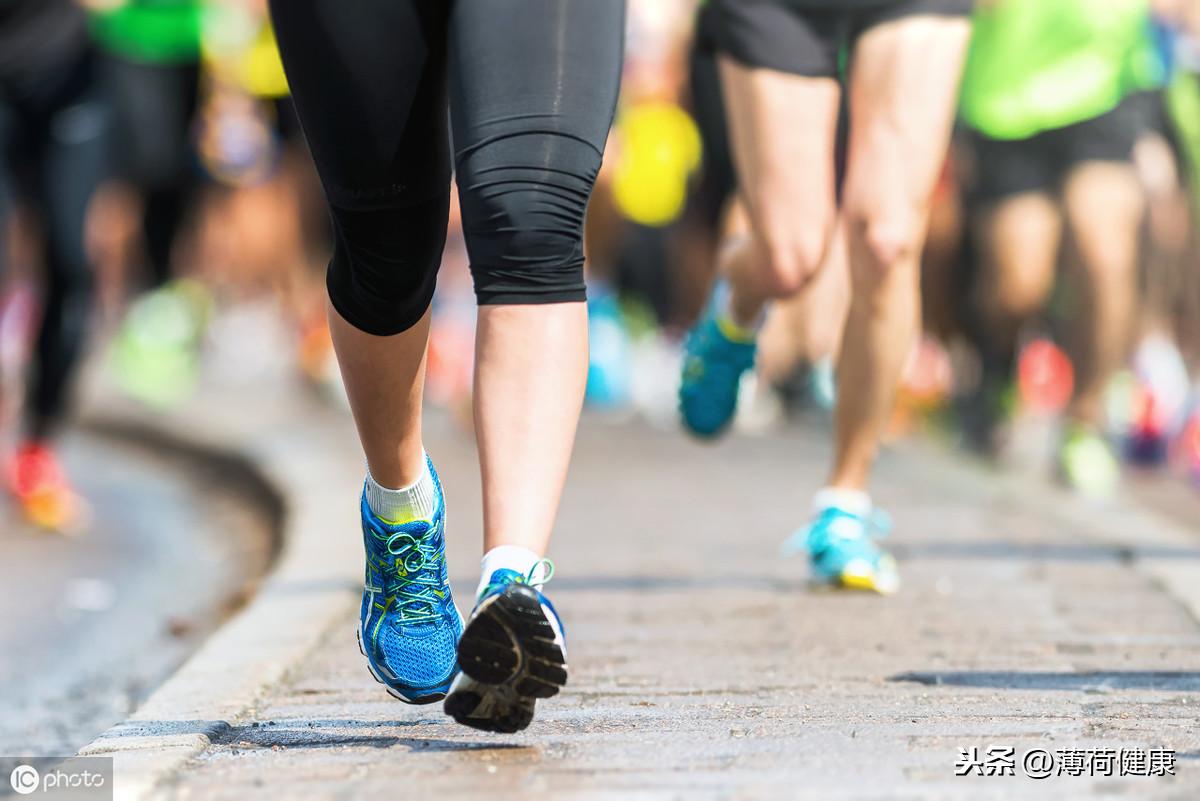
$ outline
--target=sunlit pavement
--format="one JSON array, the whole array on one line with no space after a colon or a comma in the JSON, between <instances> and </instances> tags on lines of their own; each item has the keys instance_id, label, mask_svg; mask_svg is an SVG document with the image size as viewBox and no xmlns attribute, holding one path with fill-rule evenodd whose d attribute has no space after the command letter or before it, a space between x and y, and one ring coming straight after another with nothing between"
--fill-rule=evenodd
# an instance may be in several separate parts
<instances>
[{"instance_id":1,"label":"sunlit pavement","mask_svg":"<svg viewBox=\"0 0 1200 801\"><path fill-rule=\"evenodd\" d=\"M241 717L208 728L212 744L155 792L179 798L509 797L527 793L549 798L1084 798L1100 793L1139 798L1197 798L1200 749L1200 628L1182 604L1139 567L1137 541L1152 532L1100 530L1112 516L1102 508L1081 511L1060 495L1035 503L1020 490L950 456L923 451L886 454L879 468L877 497L896 520L891 546L900 559L905 585L898 596L847 595L812 589L803 560L780 559L777 545L803 519L809 494L821 479L827 436L814 428L700 447L673 433L588 420L582 430L553 553L560 572L547 589L566 621L572 674L564 694L542 705L532 728L517 736L487 735L453 725L436 706L409 707L389 698L370 676L352 638L357 604L351 595L315 650ZM450 562L460 606L467 606L477 564L480 520L477 471L469 438L435 415L426 445L442 473L449 501ZM1118 776L1121 750L1174 755L1174 776ZM956 769L974 772L962 754L1001 755L1013 749L1014 775L956 777ZM1151 557L1200 576L1200 541L1155 549ZM1090 777L1091 763L1075 771L1075 752L1116 753L1114 778ZM1029 778L1023 755L1042 748L1070 775ZM328 532L358 550L354 497L347 496L344 531Z\"/></svg>"}]
</instances>

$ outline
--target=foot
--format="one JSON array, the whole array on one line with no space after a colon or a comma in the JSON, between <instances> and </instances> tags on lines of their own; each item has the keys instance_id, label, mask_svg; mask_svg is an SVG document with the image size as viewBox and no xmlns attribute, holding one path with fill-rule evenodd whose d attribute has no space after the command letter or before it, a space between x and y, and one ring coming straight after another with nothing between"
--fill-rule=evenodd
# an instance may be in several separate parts
<instances>
[{"instance_id":1,"label":"foot","mask_svg":"<svg viewBox=\"0 0 1200 801\"><path fill-rule=\"evenodd\" d=\"M393 523L373 515L364 495L361 510L366 560L365 589L360 612L359 643L372 675L396 698L410 704L434 703L444 698L458 672L455 647L464 625L452 598L446 570L444 530L445 508L440 482L430 462L436 494L436 509L431 518Z\"/></svg>"},{"instance_id":2,"label":"foot","mask_svg":"<svg viewBox=\"0 0 1200 801\"><path fill-rule=\"evenodd\" d=\"M185 279L173 282L148 293L134 303L121 325L113 344L112 363L118 384L125 393L149 405L164 408L174 406L186 399L196 384L200 363L201 349L210 317L211 297L207 289L197 282Z\"/></svg>"},{"instance_id":3,"label":"foot","mask_svg":"<svg viewBox=\"0 0 1200 801\"><path fill-rule=\"evenodd\" d=\"M484 731L514 733L527 727L532 720L537 699L555 696L567 680L565 641L561 622L553 606L538 589L552 574L552 567L547 567L548 574L537 580L508 569L494 571L469 620L458 647L458 659L463 671L455 681L445 702L445 711L459 723Z\"/></svg>"},{"instance_id":4,"label":"foot","mask_svg":"<svg viewBox=\"0 0 1200 801\"><path fill-rule=\"evenodd\" d=\"M69 484L66 475L53 450L47 445L40 443L26 443L18 448L8 466L8 486L23 515L32 524L45 530L67 532L79 518L82 508L82 501Z\"/></svg>"},{"instance_id":5,"label":"foot","mask_svg":"<svg viewBox=\"0 0 1200 801\"><path fill-rule=\"evenodd\" d=\"M1063 482L1070 488L1083 495L1096 498L1110 497L1115 491L1120 479L1120 463L1105 438L1092 428L1078 423L1069 423L1065 430L1058 452L1058 473Z\"/></svg>"},{"instance_id":6,"label":"foot","mask_svg":"<svg viewBox=\"0 0 1200 801\"><path fill-rule=\"evenodd\" d=\"M894 593L899 587L899 578L894 558L878 546L876 539L886 534L889 525L883 515L877 512L867 515L859 515L835 506L829 506L819 510L809 524L796 532L784 545L785 553L808 551L813 577L819 582L842 588L873 591L883 594Z\"/></svg>"},{"instance_id":7,"label":"foot","mask_svg":"<svg viewBox=\"0 0 1200 801\"><path fill-rule=\"evenodd\" d=\"M739 385L742 375L753 367L756 348L754 339L735 329L719 317L716 303L712 303L705 315L687 336L679 395L679 405L685 427L695 435L704 438L716 437L728 427L736 411Z\"/></svg>"}]
</instances>

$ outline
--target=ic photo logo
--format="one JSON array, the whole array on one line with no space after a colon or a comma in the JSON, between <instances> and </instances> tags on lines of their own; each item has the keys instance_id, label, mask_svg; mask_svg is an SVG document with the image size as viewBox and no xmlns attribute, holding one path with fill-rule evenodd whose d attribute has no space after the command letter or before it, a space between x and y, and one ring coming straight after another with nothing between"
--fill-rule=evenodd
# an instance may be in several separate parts
<instances>
[{"instance_id":1,"label":"ic photo logo","mask_svg":"<svg viewBox=\"0 0 1200 801\"><path fill-rule=\"evenodd\" d=\"M40 775L37 769L29 765L22 764L13 769L10 775L10 785L15 792L21 795L27 795L37 791L40 785Z\"/></svg>"}]
</instances>

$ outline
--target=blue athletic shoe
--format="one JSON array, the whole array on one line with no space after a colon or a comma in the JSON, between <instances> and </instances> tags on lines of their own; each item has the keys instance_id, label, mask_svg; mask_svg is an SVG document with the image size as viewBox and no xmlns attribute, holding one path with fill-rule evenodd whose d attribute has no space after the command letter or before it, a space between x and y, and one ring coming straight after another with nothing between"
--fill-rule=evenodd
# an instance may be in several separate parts
<instances>
[{"instance_id":1,"label":"blue athletic shoe","mask_svg":"<svg viewBox=\"0 0 1200 801\"><path fill-rule=\"evenodd\" d=\"M363 493L361 510L366 560L365 589L360 612L359 645L368 662L371 674L396 698L410 704L432 703L444 698L457 673L456 646L464 624L453 600L447 576L444 534L445 504L440 483L430 462L436 494L436 510L431 518L391 525L373 514Z\"/></svg>"},{"instance_id":2,"label":"blue athletic shoe","mask_svg":"<svg viewBox=\"0 0 1200 801\"><path fill-rule=\"evenodd\" d=\"M865 517L836 507L826 507L818 512L813 520L785 542L783 548L785 555L802 551L808 551L813 575L818 581L849 589L869 590L884 594L895 592L899 587L899 577L894 559L877 545L875 540L886 535L890 525L882 513L877 512Z\"/></svg>"},{"instance_id":3,"label":"blue athletic shoe","mask_svg":"<svg viewBox=\"0 0 1200 801\"><path fill-rule=\"evenodd\" d=\"M458 647L458 658L463 671L455 680L444 706L445 712L461 724L485 731L511 733L525 729L532 720L537 699L555 696L568 680L563 626L552 604L538 589L553 573L553 566L544 559L526 577L507 569L495 570L470 617ZM533 578L538 569L546 573L539 579Z\"/></svg>"},{"instance_id":4,"label":"blue athletic shoe","mask_svg":"<svg viewBox=\"0 0 1200 801\"><path fill-rule=\"evenodd\" d=\"M685 350L679 394L679 405L685 427L698 437L711 438L720 434L727 428L735 413L741 376L753 367L756 349L755 341L739 339L733 331L727 331L719 319L716 310L718 304L714 300L703 317L689 333L685 342Z\"/></svg>"}]
</instances>

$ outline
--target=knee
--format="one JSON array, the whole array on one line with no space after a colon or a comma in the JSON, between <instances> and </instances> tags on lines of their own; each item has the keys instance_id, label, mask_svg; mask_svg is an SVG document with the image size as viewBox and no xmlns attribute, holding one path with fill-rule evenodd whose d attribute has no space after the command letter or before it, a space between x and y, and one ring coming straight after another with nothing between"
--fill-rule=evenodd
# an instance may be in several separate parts
<instances>
[{"instance_id":1,"label":"knee","mask_svg":"<svg viewBox=\"0 0 1200 801\"><path fill-rule=\"evenodd\" d=\"M1051 291L1053 279L1053 270L1049 269L1043 274L1029 270L1010 270L996 277L991 281L992 291L986 301L1002 310L1007 316L1028 317L1040 311Z\"/></svg>"},{"instance_id":2,"label":"knee","mask_svg":"<svg viewBox=\"0 0 1200 801\"><path fill-rule=\"evenodd\" d=\"M759 242L763 283L769 295L775 298L785 298L794 295L802 289L821 267L830 239L830 229L826 226L806 226L804 230L791 232L785 235L762 237Z\"/></svg>"},{"instance_id":3,"label":"knee","mask_svg":"<svg viewBox=\"0 0 1200 801\"><path fill-rule=\"evenodd\" d=\"M367 333L385 337L405 331L422 318L432 299L437 272L445 242L449 195L445 194L423 202L396 207L353 208L335 205L331 210L334 232L334 251L327 274L327 285L332 305L348 323Z\"/></svg>"},{"instance_id":4,"label":"knee","mask_svg":"<svg viewBox=\"0 0 1200 801\"><path fill-rule=\"evenodd\" d=\"M897 270L906 269L917 270L923 233L920 222L924 217L915 209L906 209L894 211L876 211L848 205L847 212L848 233L852 240L851 252L858 254L858 258L852 259L856 280L881 281Z\"/></svg>"},{"instance_id":5,"label":"knee","mask_svg":"<svg viewBox=\"0 0 1200 801\"><path fill-rule=\"evenodd\" d=\"M586 209L595 171L579 173L551 168L510 168L460 171L459 180L464 232L476 294L480 304L530 304L581 301L585 299L583 228Z\"/></svg>"}]
</instances>

